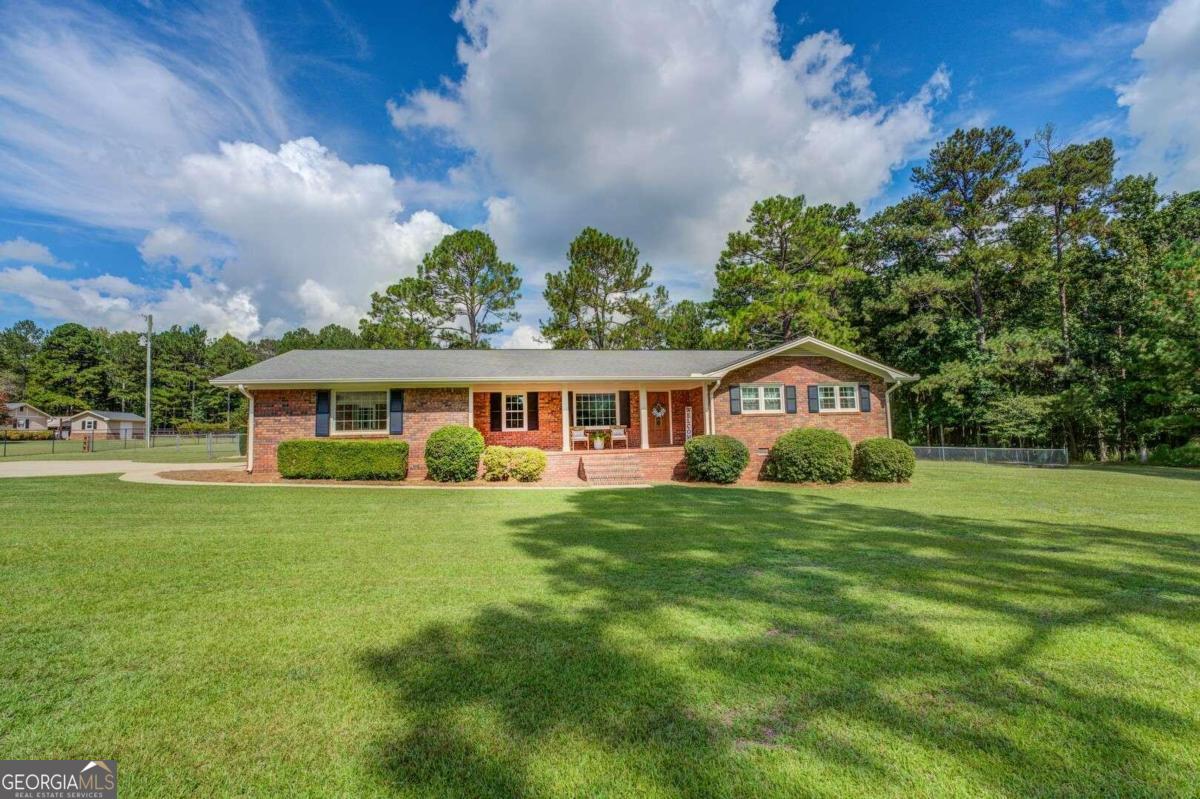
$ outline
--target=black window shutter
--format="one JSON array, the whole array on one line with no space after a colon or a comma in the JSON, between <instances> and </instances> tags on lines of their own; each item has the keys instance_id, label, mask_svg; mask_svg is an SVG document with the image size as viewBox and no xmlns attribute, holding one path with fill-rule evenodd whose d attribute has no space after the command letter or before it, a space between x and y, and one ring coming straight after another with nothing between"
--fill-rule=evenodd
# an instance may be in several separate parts
<instances>
[{"instance_id":1,"label":"black window shutter","mask_svg":"<svg viewBox=\"0 0 1200 799\"><path fill-rule=\"evenodd\" d=\"M627 391L619 391L618 418L618 425L629 427L630 424L630 415L631 392Z\"/></svg>"},{"instance_id":2,"label":"black window shutter","mask_svg":"<svg viewBox=\"0 0 1200 799\"><path fill-rule=\"evenodd\" d=\"M730 410L731 415L741 415L741 406L740 385L735 384L730 386L729 390Z\"/></svg>"},{"instance_id":3,"label":"black window shutter","mask_svg":"<svg viewBox=\"0 0 1200 799\"><path fill-rule=\"evenodd\" d=\"M820 409L818 385L810 385L807 387L808 409L809 413L819 413Z\"/></svg>"},{"instance_id":4,"label":"black window shutter","mask_svg":"<svg viewBox=\"0 0 1200 799\"><path fill-rule=\"evenodd\" d=\"M526 397L527 409L527 429L531 431L535 431L539 429L539 423L538 392L528 392Z\"/></svg>"},{"instance_id":5,"label":"black window shutter","mask_svg":"<svg viewBox=\"0 0 1200 799\"><path fill-rule=\"evenodd\" d=\"M797 414L797 394L795 385L787 385L784 387L785 399L785 409L788 414Z\"/></svg>"},{"instance_id":6,"label":"black window shutter","mask_svg":"<svg viewBox=\"0 0 1200 799\"><path fill-rule=\"evenodd\" d=\"M489 396L490 426L490 431L502 431L503 410L502 405L502 394L499 392L491 392Z\"/></svg>"},{"instance_id":7,"label":"black window shutter","mask_svg":"<svg viewBox=\"0 0 1200 799\"><path fill-rule=\"evenodd\" d=\"M575 409L574 396L573 392L568 392L568 408L567 410L568 414L569 426L575 426L575 416L574 411Z\"/></svg>"},{"instance_id":8,"label":"black window shutter","mask_svg":"<svg viewBox=\"0 0 1200 799\"><path fill-rule=\"evenodd\" d=\"M316 397L315 435L318 437L325 437L329 436L330 430L330 402L331 392L328 390L317 390Z\"/></svg>"},{"instance_id":9,"label":"black window shutter","mask_svg":"<svg viewBox=\"0 0 1200 799\"><path fill-rule=\"evenodd\" d=\"M400 389L392 389L390 392L389 403L389 433L393 435L399 435L403 433L404 390Z\"/></svg>"},{"instance_id":10,"label":"black window shutter","mask_svg":"<svg viewBox=\"0 0 1200 799\"><path fill-rule=\"evenodd\" d=\"M870 388L869 384L859 384L859 403L861 412L871 412L871 401Z\"/></svg>"}]
</instances>

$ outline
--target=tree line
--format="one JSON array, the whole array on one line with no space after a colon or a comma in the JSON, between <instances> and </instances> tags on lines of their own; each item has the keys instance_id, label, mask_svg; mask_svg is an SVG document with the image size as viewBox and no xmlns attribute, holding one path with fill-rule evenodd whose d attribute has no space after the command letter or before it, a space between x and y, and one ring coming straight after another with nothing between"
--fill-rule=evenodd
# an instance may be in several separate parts
<instances>
[{"instance_id":1,"label":"tree line","mask_svg":"<svg viewBox=\"0 0 1200 799\"><path fill-rule=\"evenodd\" d=\"M547 276L543 295L550 313L538 326L543 339L555 348L765 348L800 335L814 335L923 376L894 393L897 434L917 443L1062 446L1103 459L1159 442L1179 444L1200 432L1200 192L1162 195L1151 174L1115 178L1115 147L1106 137L1081 144L1060 144L1049 126L1024 142L1006 127L962 129L935 145L924 164L913 171L910 195L866 218L855 205L809 205L803 196L766 198L752 205L744 228L730 233L715 266L715 287L709 300L672 302L632 241L588 227L569 244L564 269ZM156 423L237 421L242 399L207 385L208 378L295 348L485 348L504 325L516 322L522 279L485 232L465 229L445 236L423 259L416 273L374 294L357 331L336 324L246 343L227 335L211 341L200 327L171 328L154 336ZM47 333L28 321L0 333L0 376L11 393L55 413L85 407L140 407L143 372L138 335L65 324Z\"/></svg>"}]
</instances>

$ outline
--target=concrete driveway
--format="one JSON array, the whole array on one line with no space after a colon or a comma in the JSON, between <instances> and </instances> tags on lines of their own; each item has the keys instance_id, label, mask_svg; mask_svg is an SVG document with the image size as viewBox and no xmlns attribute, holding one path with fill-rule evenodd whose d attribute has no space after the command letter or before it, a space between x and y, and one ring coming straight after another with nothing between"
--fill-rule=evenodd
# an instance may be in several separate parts
<instances>
[{"instance_id":1,"label":"concrete driveway","mask_svg":"<svg viewBox=\"0 0 1200 799\"><path fill-rule=\"evenodd\" d=\"M203 469L244 469L243 463L157 463L107 459L103 460L46 460L0 461L0 478L43 477L52 476L56 477L118 473L122 475L121 479L137 482L159 482L153 478L158 473L169 471Z\"/></svg>"}]
</instances>

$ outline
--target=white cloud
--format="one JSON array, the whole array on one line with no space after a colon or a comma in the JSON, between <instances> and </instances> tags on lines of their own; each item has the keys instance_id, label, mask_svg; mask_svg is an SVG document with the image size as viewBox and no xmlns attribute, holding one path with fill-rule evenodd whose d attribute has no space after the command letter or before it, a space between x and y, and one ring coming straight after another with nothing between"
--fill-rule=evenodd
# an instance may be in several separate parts
<instances>
[{"instance_id":1,"label":"white cloud","mask_svg":"<svg viewBox=\"0 0 1200 799\"><path fill-rule=\"evenodd\" d=\"M132 22L98 6L64 7L11 2L0 6L0 196L19 205L107 227L146 229L159 224L169 209L161 184L186 153L209 150L219 139L250 138L271 143L286 137L281 98L270 77L265 52L252 23L240 7L232 3L206 5L202 11L178 12L168 21L146 8Z\"/></svg>"},{"instance_id":2,"label":"white cloud","mask_svg":"<svg viewBox=\"0 0 1200 799\"><path fill-rule=\"evenodd\" d=\"M67 280L51 278L30 266L0 269L0 294L17 295L47 317L82 321L87 324L122 330L143 329L142 314L154 313L157 326L201 324L214 336L229 332L244 339L253 336L262 328L253 299L245 291L232 291L222 284L191 277L186 283L177 282L165 289L153 291L134 284L122 277L105 274L97 277Z\"/></svg>"},{"instance_id":3,"label":"white cloud","mask_svg":"<svg viewBox=\"0 0 1200 799\"><path fill-rule=\"evenodd\" d=\"M1139 77L1118 89L1118 103L1128 109L1128 129L1138 141L1127 167L1133 172L1152 171L1160 176L1162 188L1185 191L1200 187L1200 0L1172 0L1149 26L1144 40L1132 53L1140 68Z\"/></svg>"},{"instance_id":4,"label":"white cloud","mask_svg":"<svg viewBox=\"0 0 1200 799\"><path fill-rule=\"evenodd\" d=\"M402 221L403 207L397 197L395 180L384 165L346 163L311 137L283 143L275 152L251 143L222 144L217 154L192 154L184 158L174 187L195 211L205 228L233 242L237 255L224 263L220 279L233 288L249 290L267 315L296 319L311 327L356 321L369 293L414 272L422 256L453 228L429 211L418 211Z\"/></svg>"},{"instance_id":5,"label":"white cloud","mask_svg":"<svg viewBox=\"0 0 1200 799\"><path fill-rule=\"evenodd\" d=\"M69 264L64 264L55 258L47 246L39 243L30 241L21 236L11 240L0 243L0 262L11 261L18 261L28 264L33 264L47 266L60 266L69 269Z\"/></svg>"},{"instance_id":6,"label":"white cloud","mask_svg":"<svg viewBox=\"0 0 1200 799\"><path fill-rule=\"evenodd\" d=\"M931 134L931 104L948 90L948 76L940 70L907 101L881 105L872 95L866 74L852 62L852 48L832 32L805 37L786 57L778 52L779 34L771 0L715 2L612 0L564 3L558 0L462 0L455 16L467 31L458 51L465 72L461 81L413 94L388 106L398 129L432 131L474 154L476 179L492 193L507 194L504 216L522 222L513 233L522 262L560 257L571 237L587 223L633 239L658 268L709 273L727 232L742 224L752 201L774 193L806 193L813 201L867 201L883 189L895 168L911 156Z\"/></svg>"},{"instance_id":7,"label":"white cloud","mask_svg":"<svg viewBox=\"0 0 1200 799\"><path fill-rule=\"evenodd\" d=\"M518 324L511 333L502 339L499 345L500 349L550 349L550 344L541 338L538 329L532 325L526 324Z\"/></svg>"},{"instance_id":8,"label":"white cloud","mask_svg":"<svg viewBox=\"0 0 1200 799\"><path fill-rule=\"evenodd\" d=\"M138 249L141 256L148 263L173 263L184 269L210 265L214 259L223 259L231 256L232 252L228 246L178 224L170 224L151 231L143 240Z\"/></svg>"}]
</instances>

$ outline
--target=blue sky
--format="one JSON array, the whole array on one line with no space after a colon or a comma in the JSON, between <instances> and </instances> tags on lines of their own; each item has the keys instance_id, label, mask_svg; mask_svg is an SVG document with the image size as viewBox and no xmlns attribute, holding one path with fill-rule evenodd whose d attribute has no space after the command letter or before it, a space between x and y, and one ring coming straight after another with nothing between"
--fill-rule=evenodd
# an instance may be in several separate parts
<instances>
[{"instance_id":1,"label":"blue sky","mask_svg":"<svg viewBox=\"0 0 1200 799\"><path fill-rule=\"evenodd\" d=\"M544 274L561 267L567 242L586 224L633 238L675 298L705 296L725 233L739 225L754 199L780 192L877 208L906 194L909 172L932 142L959 126L1005 124L1025 138L1049 121L1065 142L1109 135L1117 142L1123 171L1154 171L1168 190L1200 188L1200 0L1162 2L742 2L671 0L486 0L398 3L323 2L42 4L0 1L0 326L28 316L48 326L66 320L119 328L139 326L141 313L154 312L160 324L200 322L214 334L275 335L294 325L355 324L371 292L413 271L423 252L454 227L486 228L526 278L521 321L496 340L499 345L534 346Z\"/></svg>"}]
</instances>

